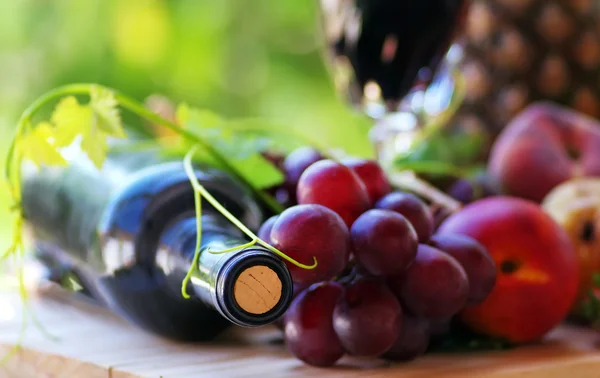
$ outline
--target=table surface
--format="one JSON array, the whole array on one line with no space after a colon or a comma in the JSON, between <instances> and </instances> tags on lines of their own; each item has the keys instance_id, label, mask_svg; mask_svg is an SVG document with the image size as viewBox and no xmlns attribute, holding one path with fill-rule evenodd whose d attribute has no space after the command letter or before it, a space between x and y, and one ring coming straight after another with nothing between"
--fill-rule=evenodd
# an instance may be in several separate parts
<instances>
[{"instance_id":1,"label":"table surface","mask_svg":"<svg viewBox=\"0 0 600 378\"><path fill-rule=\"evenodd\" d=\"M575 377L579 378L600 377L600 352L597 348L600 337L597 333L588 330L564 326L551 333L545 342L539 345L498 352L426 356L408 364L392 365L379 360L345 358L335 368L319 369L307 366L292 357L281 343L280 331L270 327L258 330L234 329L216 342L203 345L181 345L154 337L119 319L107 311L52 289L51 295L36 295L30 302L40 321L58 340L50 339L30 323L21 349L0 368L0 377L84 377L89 378L178 377L290 377L319 375L323 377L437 377L442 378L457 377ZM0 353L6 353L18 342L21 326L21 301L17 295L0 294Z\"/></svg>"}]
</instances>

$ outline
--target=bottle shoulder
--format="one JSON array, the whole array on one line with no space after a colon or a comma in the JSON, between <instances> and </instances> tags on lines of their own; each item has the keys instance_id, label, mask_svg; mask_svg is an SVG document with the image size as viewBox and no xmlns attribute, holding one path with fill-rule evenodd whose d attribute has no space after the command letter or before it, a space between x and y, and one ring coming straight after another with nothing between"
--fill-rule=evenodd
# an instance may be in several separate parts
<instances>
[{"instance_id":1,"label":"bottle shoulder","mask_svg":"<svg viewBox=\"0 0 600 378\"><path fill-rule=\"evenodd\" d=\"M171 220L184 214L194 214L195 209L193 189L181 162L168 162L141 169L129 177L126 183L113 193L101 219L98 230L100 239L123 238L134 240L148 239L157 242L160 234ZM248 191L227 175L217 170L203 167L194 170L199 182L229 211L251 229L258 229L263 219L262 212ZM210 211L212 207L203 199L203 210Z\"/></svg>"}]
</instances>

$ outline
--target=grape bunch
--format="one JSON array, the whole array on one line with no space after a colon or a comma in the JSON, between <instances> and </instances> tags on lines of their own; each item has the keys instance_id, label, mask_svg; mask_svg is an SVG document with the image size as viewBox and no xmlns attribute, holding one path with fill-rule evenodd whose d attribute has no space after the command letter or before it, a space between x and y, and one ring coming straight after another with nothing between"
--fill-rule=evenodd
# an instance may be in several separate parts
<instances>
[{"instance_id":1,"label":"grape bunch","mask_svg":"<svg viewBox=\"0 0 600 378\"><path fill-rule=\"evenodd\" d=\"M393 191L384 171L376 161L352 158L338 162L324 158L312 149L304 148L289 155L282 164L287 178L284 188L297 203L265 222L259 231L260 237L297 261L311 265L313 256L319 261L316 268L307 270L288 263L295 287L295 297L283 320L284 337L289 350L298 358L308 364L322 367L334 365L342 356L378 357L394 361L409 361L426 352L430 340L439 330L439 324L445 324L464 308L481 303L491 291L496 281L496 266L485 248L474 240L462 235L434 233L434 218L428 206L418 197L410 193Z\"/></svg>"}]
</instances>

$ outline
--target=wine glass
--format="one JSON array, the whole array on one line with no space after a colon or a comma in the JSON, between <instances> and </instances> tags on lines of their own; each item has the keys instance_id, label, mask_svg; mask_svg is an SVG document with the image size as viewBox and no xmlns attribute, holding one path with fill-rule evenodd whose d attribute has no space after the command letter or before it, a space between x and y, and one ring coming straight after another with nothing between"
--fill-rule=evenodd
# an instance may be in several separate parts
<instances>
[{"instance_id":1,"label":"wine glass","mask_svg":"<svg viewBox=\"0 0 600 378\"><path fill-rule=\"evenodd\" d=\"M325 37L328 48L328 59L341 90L345 89L351 102L356 105L363 105L365 100L371 103L375 91L387 111L394 111L403 99L416 84L425 85L429 84L463 23L469 4L469 0L320 0Z\"/></svg>"},{"instance_id":2,"label":"wine glass","mask_svg":"<svg viewBox=\"0 0 600 378\"><path fill-rule=\"evenodd\" d=\"M428 193L427 197L438 202L445 200L435 189L417 178L413 171L394 171L393 163L399 156L409 153L416 143L448 124L461 101L460 77L458 73L458 65L461 55L459 39L470 5L470 0L320 0L322 23L326 45L326 60L338 91L351 105L373 119L374 123L370 136L381 164L391 175L391 179L397 184L402 183L405 188ZM457 203L449 203L448 208L456 207Z\"/></svg>"}]
</instances>

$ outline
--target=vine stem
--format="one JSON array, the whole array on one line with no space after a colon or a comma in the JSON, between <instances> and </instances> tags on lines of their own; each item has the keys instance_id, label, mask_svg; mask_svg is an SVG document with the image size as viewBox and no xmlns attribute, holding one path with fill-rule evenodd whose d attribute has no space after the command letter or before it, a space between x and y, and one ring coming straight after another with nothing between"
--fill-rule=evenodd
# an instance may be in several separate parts
<instances>
[{"instance_id":1,"label":"vine stem","mask_svg":"<svg viewBox=\"0 0 600 378\"><path fill-rule=\"evenodd\" d=\"M196 243L194 256L191 267L188 271L182 283L181 291L182 295L185 299L191 298L187 292L187 286L194 272L199 260L201 245L202 231L201 212L202 214L201 199L200 192L194 190L194 194L195 210L197 219L196 226ZM186 167L186 172L189 178L189 173Z\"/></svg>"},{"instance_id":2,"label":"vine stem","mask_svg":"<svg viewBox=\"0 0 600 378\"><path fill-rule=\"evenodd\" d=\"M400 187L406 190L412 191L431 201L444 207L453 214L462 208L462 203L449 196L424 180L418 178L414 172L410 171L405 171L403 172L388 172L390 181L393 186Z\"/></svg>"},{"instance_id":3,"label":"vine stem","mask_svg":"<svg viewBox=\"0 0 600 378\"><path fill-rule=\"evenodd\" d=\"M41 96L30 105L23 113L18 124L15 137L9 147L5 169L5 173L13 197L18 203L20 199L20 174L17 168L13 173L16 142L35 113L50 101L68 95L89 95L93 87L100 87L112 92L119 105L146 120L163 126L190 140L199 145L205 150L234 177L253 190L256 196L276 213L280 213L285 209L274 198L263 191L255 188L248 182L228 160L211 145L197 135L154 113L138 102L114 89L92 84L71 84L54 89Z\"/></svg>"},{"instance_id":4,"label":"vine stem","mask_svg":"<svg viewBox=\"0 0 600 378\"><path fill-rule=\"evenodd\" d=\"M205 150L221 165L231 174L237 179L253 190L254 193L268 206L276 213L281 213L284 209L282 205L277 202L274 198L263 191L255 188L248 182L228 160L211 145L196 134L189 131L181 127L170 121L163 118L147 109L141 104L122 94L116 91L109 89L115 93L115 97L120 105L124 108L140 116L148 121L160 124L184 137L193 141Z\"/></svg>"},{"instance_id":5,"label":"vine stem","mask_svg":"<svg viewBox=\"0 0 600 378\"><path fill-rule=\"evenodd\" d=\"M238 228L252 240L248 245L258 244L268 249L287 261L301 268L309 270L316 268L318 264L316 257L313 256L313 265L305 265L291 258L279 250L260 239L240 221L217 201L199 182L194 172L192 164L192 159L198 148L198 146L194 146L186 155L184 159L184 168L195 192L199 193L218 211L228 220ZM197 245L195 254L196 256L200 254L200 245ZM198 213L196 217L200 217ZM197 236L198 240L201 236ZM191 267L194 269L195 265Z\"/></svg>"},{"instance_id":6,"label":"vine stem","mask_svg":"<svg viewBox=\"0 0 600 378\"><path fill-rule=\"evenodd\" d=\"M211 250L209 245L208 249L207 247L207 252L213 254L224 254L232 252L238 250L247 248L257 244L257 240L255 239L247 243L229 248L227 249L216 251Z\"/></svg>"},{"instance_id":7,"label":"vine stem","mask_svg":"<svg viewBox=\"0 0 600 378\"><path fill-rule=\"evenodd\" d=\"M9 146L5 163L4 177L12 200L9 210L17 212L14 223L14 234L13 243L0 257L0 262L11 256L15 256L15 261L21 271L19 275L19 291L24 303L24 321L20 338L24 337L27 320L26 314L29 310L28 296L23 279L23 256L25 252L25 247L22 236L22 228L24 220L21 208L21 163L23 157L18 145L20 139L30 126L33 115L50 102L65 96L84 95L91 96L92 90L96 88L102 88L113 93L119 106L131 112L148 121L162 125L167 128L203 147L213 158L233 176L250 188L255 194L261 200L276 213L282 213L283 207L275 199L263 191L252 186L229 161L209 144L197 135L157 115L138 102L120 93L116 90L95 84L85 83L78 83L60 87L50 90L33 101L24 111L18 121L15 133ZM39 326L43 333L48 334L32 312L33 323ZM12 355L13 351L8 355Z\"/></svg>"}]
</instances>

